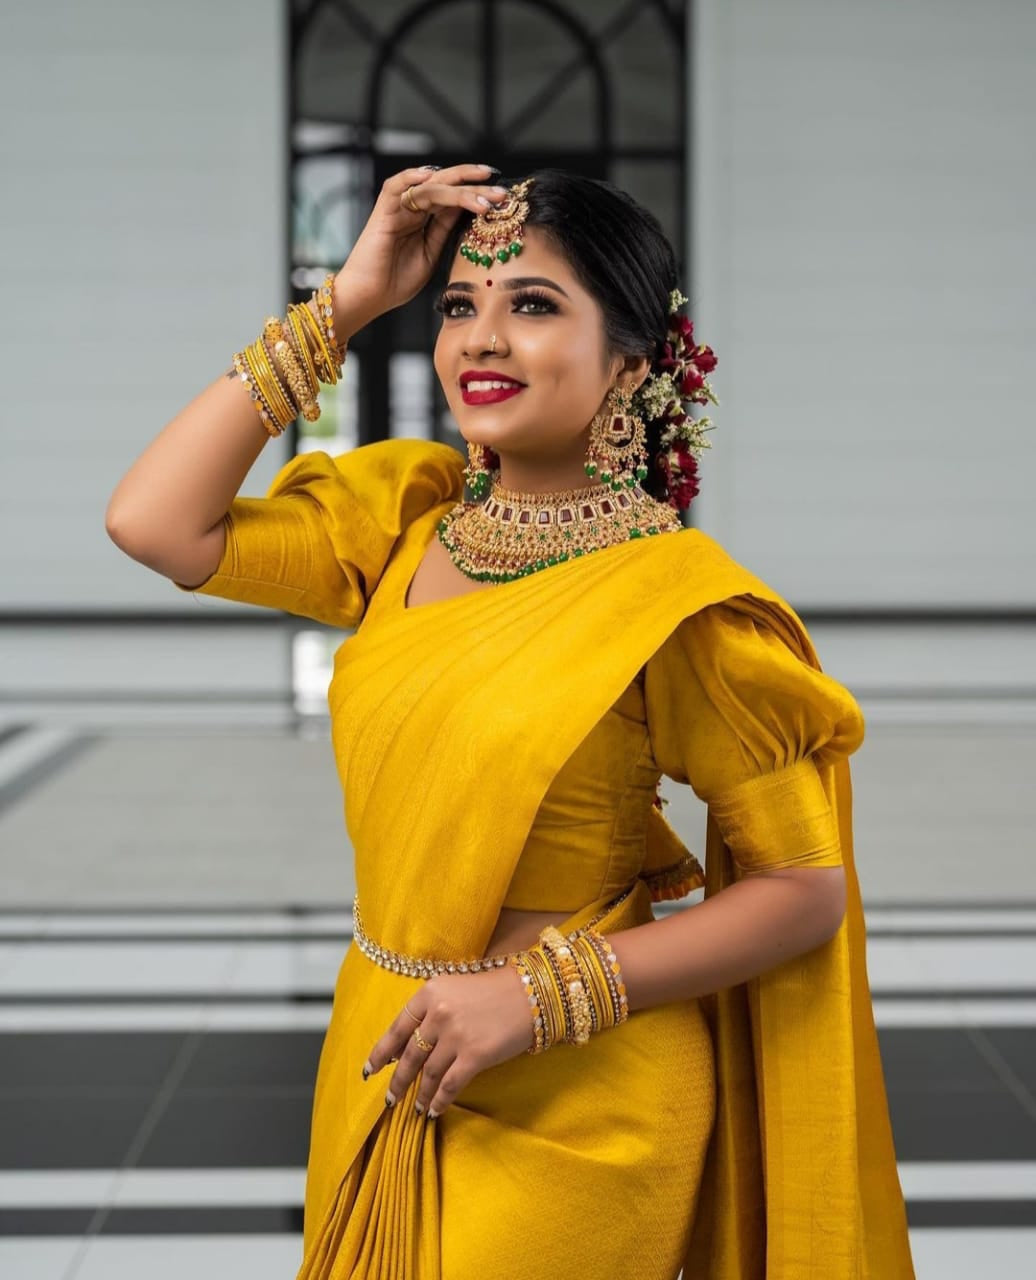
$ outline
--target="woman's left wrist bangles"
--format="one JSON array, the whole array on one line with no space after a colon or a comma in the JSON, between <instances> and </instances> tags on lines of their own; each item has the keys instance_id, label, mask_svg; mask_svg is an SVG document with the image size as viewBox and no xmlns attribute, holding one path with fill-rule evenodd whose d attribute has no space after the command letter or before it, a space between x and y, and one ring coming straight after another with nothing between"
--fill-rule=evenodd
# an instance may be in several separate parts
<instances>
[{"instance_id":1,"label":"woman's left wrist bangles","mask_svg":"<svg viewBox=\"0 0 1036 1280\"><path fill-rule=\"evenodd\" d=\"M594 1033L620 1024L628 1018L628 1000L619 962L608 941L594 927L585 927L565 936L555 927L549 926L540 933L538 945L512 957L511 962L523 984L532 1014L534 1041L528 1052L539 1054L560 1041L583 1046Z\"/></svg>"},{"instance_id":2,"label":"woman's left wrist bangles","mask_svg":"<svg viewBox=\"0 0 1036 1280\"><path fill-rule=\"evenodd\" d=\"M275 316L267 317L261 337L233 356L234 367L249 392L263 425L271 436L279 435L301 414L308 422L317 421L321 412L317 398L321 381L332 386L339 382L346 352L335 336L332 299L333 274L329 274L311 297L311 305L291 303L284 321Z\"/></svg>"}]
</instances>

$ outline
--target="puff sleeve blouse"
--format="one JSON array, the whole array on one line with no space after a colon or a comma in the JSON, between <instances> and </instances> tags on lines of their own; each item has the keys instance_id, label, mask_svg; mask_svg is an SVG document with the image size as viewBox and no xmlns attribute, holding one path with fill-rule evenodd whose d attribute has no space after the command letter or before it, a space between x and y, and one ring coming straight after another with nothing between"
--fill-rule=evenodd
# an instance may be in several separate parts
<instances>
[{"instance_id":1,"label":"puff sleeve blouse","mask_svg":"<svg viewBox=\"0 0 1036 1280\"><path fill-rule=\"evenodd\" d=\"M421 515L440 504L456 502L463 492L462 460L457 451L444 444L416 439L392 439L368 444L334 457L320 450L297 455L279 470L264 498L236 497L224 518L226 547L216 571L200 585L173 584L182 589L282 610L342 628L357 626L404 529Z\"/></svg>"},{"instance_id":2,"label":"puff sleeve blouse","mask_svg":"<svg viewBox=\"0 0 1036 1280\"><path fill-rule=\"evenodd\" d=\"M691 787L707 803L740 873L796 866L838 866L842 862L837 821L816 766L855 751L864 738L863 716L847 688L802 660L760 616L732 601L712 605L684 619L647 665L645 675L645 710L655 759L662 773Z\"/></svg>"}]
</instances>

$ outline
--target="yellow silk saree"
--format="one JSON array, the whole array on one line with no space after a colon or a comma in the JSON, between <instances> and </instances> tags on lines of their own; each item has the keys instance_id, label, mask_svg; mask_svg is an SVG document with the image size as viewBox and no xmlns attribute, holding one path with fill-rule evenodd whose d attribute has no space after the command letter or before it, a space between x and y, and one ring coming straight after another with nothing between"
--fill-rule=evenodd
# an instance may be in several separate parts
<instances>
[{"instance_id":1,"label":"yellow silk saree","mask_svg":"<svg viewBox=\"0 0 1036 1280\"><path fill-rule=\"evenodd\" d=\"M486 1256L479 1274L535 1277L569 1263L586 1276L663 1275L657 1258L648 1266L652 1233L675 1203L687 1216L677 1232L686 1280L908 1280L913 1274L866 971L864 921L853 857L849 753L859 743L851 726L833 721L805 758L709 795L704 882L709 897L747 870L789 863L844 864L848 886L847 916L832 941L753 980L693 1002L640 1012L584 1050L566 1046L483 1073L433 1127L403 1102L386 1113L382 1088L359 1073L370 1048L422 980L375 965L351 945L340 969L314 1100L301 1280L375 1276L459 1280L443 1259L461 1256L440 1229L463 1220L464 1196L491 1187L490 1203L502 1222L537 1209L525 1264ZM394 952L464 961L483 955L541 801L567 758L680 625L716 605L768 629L797 666L819 674L819 662L801 620L781 598L695 529L632 541L495 588L412 608L404 608L406 588L440 517L461 497L463 459L447 446L397 439L343 455L303 454L283 469L265 499L237 499L227 518L227 546L218 571L199 590L293 611L356 631L338 650L329 696L333 740L367 932ZM644 1268L632 1255L621 1272L594 1254L595 1216L621 1214L623 1185L642 1218ZM687 1091L660 1095L655 1063L679 1079L676 1047L701 1045L694 1019L705 1017L713 1057L687 1059ZM688 1161L652 1172L651 1134L661 1126L688 1126ZM650 919L650 896L642 882L600 924L604 933ZM837 830L839 851L809 852L818 799ZM658 814L648 844L671 853L680 840ZM491 1150L483 1143L491 1075L499 1085ZM552 1253L552 1240L585 1234L585 1253ZM699 1152L694 1142L705 1105L716 1117ZM564 927L575 927L609 905L591 901ZM469 1231L490 1242L493 1229L475 1215Z\"/></svg>"}]
</instances>

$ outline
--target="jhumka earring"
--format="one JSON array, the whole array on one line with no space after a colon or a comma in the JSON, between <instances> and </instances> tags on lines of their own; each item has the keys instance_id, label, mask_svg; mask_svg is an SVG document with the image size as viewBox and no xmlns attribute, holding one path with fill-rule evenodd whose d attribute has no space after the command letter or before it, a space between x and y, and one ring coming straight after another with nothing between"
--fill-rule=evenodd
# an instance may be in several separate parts
<instances>
[{"instance_id":1,"label":"jhumka earring","mask_svg":"<svg viewBox=\"0 0 1036 1280\"><path fill-rule=\"evenodd\" d=\"M487 446L468 441L467 448L469 462L464 471L464 477L476 501L481 500L489 493L493 479L495 469L499 466L499 462L492 450Z\"/></svg>"},{"instance_id":2,"label":"jhumka earring","mask_svg":"<svg viewBox=\"0 0 1036 1280\"><path fill-rule=\"evenodd\" d=\"M604 408L595 415L591 423L585 472L591 478L599 474L600 480L614 491L633 487L648 476L645 424L631 409L632 397L617 384L609 392Z\"/></svg>"},{"instance_id":3,"label":"jhumka earring","mask_svg":"<svg viewBox=\"0 0 1036 1280\"><path fill-rule=\"evenodd\" d=\"M529 205L526 196L535 179L529 178L511 187L509 197L500 204L488 209L475 217L460 246L459 254L474 264L489 268L497 262L506 263L510 258L519 256L522 251L522 226L529 212Z\"/></svg>"}]
</instances>

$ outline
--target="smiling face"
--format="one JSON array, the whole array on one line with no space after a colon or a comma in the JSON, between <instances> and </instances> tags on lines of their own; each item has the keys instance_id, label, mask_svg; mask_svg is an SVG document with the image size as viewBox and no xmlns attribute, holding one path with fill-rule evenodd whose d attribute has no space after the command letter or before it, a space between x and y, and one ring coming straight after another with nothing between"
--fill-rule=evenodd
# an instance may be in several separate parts
<instances>
[{"instance_id":1,"label":"smiling face","mask_svg":"<svg viewBox=\"0 0 1036 1280\"><path fill-rule=\"evenodd\" d=\"M434 366L461 434L467 441L491 447L501 460L500 482L504 487L532 491L548 491L590 484L583 472L590 422L621 373L621 384L633 391L648 373L648 360L607 353L603 313L595 298L579 283L570 265L543 232L528 226L521 255L487 270L457 255L438 305L444 318L434 351Z\"/></svg>"}]
</instances>

